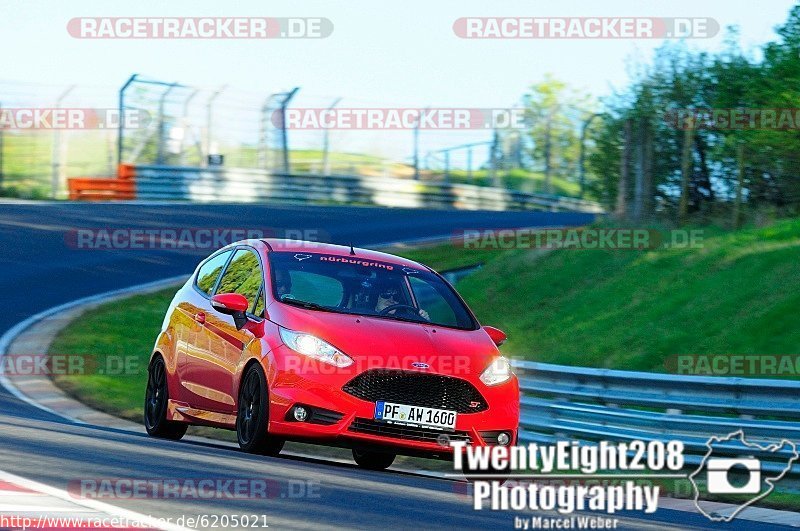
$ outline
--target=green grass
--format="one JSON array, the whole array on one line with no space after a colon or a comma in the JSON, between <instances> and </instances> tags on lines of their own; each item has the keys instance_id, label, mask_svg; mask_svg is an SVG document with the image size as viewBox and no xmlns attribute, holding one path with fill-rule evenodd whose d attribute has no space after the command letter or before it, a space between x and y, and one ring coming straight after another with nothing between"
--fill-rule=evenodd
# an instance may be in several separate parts
<instances>
[{"instance_id":1,"label":"green grass","mask_svg":"<svg viewBox=\"0 0 800 531\"><path fill-rule=\"evenodd\" d=\"M50 348L50 353L87 355L97 358L97 367L108 367L106 360L134 356L138 359L133 374L111 375L107 374L63 375L56 376L56 383L66 391L82 401L101 410L136 421L141 419L144 388L146 384L148 359L161 326L165 311L177 288L170 288L152 294L129 297L123 301L110 303L88 312L58 334Z\"/></svg>"},{"instance_id":2,"label":"green grass","mask_svg":"<svg viewBox=\"0 0 800 531\"><path fill-rule=\"evenodd\" d=\"M573 365L664 372L670 356L685 354L750 354L775 355L800 353L800 329L796 325L795 313L800 306L800 220L788 220L769 227L725 233L709 230L700 249L663 249L648 251L560 250L540 256L528 250L501 251L477 273L464 279L457 287L483 322L501 327L510 335L505 353L539 361Z\"/></svg>"}]
</instances>

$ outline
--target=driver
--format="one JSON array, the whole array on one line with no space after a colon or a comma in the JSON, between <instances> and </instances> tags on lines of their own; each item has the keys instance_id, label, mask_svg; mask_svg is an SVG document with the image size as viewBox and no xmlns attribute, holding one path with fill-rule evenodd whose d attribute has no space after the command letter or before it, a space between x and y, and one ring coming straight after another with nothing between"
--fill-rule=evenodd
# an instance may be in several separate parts
<instances>
[{"instance_id":1,"label":"driver","mask_svg":"<svg viewBox=\"0 0 800 531\"><path fill-rule=\"evenodd\" d=\"M385 285L379 290L376 303L375 311L379 313L388 308L395 305L404 304L400 302L400 291L397 287ZM419 316L428 321L430 320L429 315L424 309L414 309L418 311Z\"/></svg>"},{"instance_id":2,"label":"driver","mask_svg":"<svg viewBox=\"0 0 800 531\"><path fill-rule=\"evenodd\" d=\"M292 281L289 272L285 270L279 269L275 269L275 284L277 293L279 299L288 294L287 298L291 298Z\"/></svg>"}]
</instances>

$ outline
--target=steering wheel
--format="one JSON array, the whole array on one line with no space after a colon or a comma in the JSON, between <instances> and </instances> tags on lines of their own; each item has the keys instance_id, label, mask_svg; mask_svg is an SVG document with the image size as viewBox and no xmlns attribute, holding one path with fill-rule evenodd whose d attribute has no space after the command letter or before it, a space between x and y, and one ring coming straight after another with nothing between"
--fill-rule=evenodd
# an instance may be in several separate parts
<instances>
[{"instance_id":1,"label":"steering wheel","mask_svg":"<svg viewBox=\"0 0 800 531\"><path fill-rule=\"evenodd\" d=\"M401 313L405 313L415 318L421 317L420 316L418 309L413 306L404 304L393 304L381 310L378 315L385 316L392 312Z\"/></svg>"}]
</instances>

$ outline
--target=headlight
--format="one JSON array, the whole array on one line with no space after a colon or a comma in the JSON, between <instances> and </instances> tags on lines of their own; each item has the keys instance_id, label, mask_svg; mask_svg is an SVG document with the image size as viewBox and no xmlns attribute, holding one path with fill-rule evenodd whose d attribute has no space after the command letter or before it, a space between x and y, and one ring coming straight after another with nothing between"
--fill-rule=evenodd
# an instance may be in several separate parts
<instances>
[{"instance_id":1,"label":"headlight","mask_svg":"<svg viewBox=\"0 0 800 531\"><path fill-rule=\"evenodd\" d=\"M499 356L484 370L480 377L481 381L488 386L496 385L508 381L511 377L513 373L512 372L510 362L505 357Z\"/></svg>"},{"instance_id":2,"label":"headlight","mask_svg":"<svg viewBox=\"0 0 800 531\"><path fill-rule=\"evenodd\" d=\"M353 362L352 359L328 343L310 334L290 330L280 327L280 334L281 338L286 345L294 351L317 360L334 365L341 368L350 366Z\"/></svg>"}]
</instances>

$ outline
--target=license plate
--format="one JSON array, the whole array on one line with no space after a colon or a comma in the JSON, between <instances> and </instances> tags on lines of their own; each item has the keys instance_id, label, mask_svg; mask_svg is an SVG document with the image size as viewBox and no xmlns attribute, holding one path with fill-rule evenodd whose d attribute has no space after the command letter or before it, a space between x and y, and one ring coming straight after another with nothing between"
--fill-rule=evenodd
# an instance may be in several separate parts
<instances>
[{"instance_id":1,"label":"license plate","mask_svg":"<svg viewBox=\"0 0 800 531\"><path fill-rule=\"evenodd\" d=\"M387 423L422 427L440 430L454 430L456 422L457 413L453 411L399 404L382 401L377 401L375 411L375 420L383 421Z\"/></svg>"}]
</instances>

